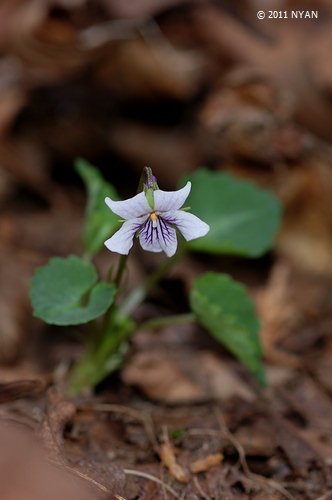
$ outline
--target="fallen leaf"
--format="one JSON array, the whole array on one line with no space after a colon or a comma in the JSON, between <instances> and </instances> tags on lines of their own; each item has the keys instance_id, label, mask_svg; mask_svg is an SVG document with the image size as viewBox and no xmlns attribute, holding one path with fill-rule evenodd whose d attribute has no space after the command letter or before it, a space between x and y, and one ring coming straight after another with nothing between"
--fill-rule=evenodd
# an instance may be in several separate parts
<instances>
[{"instance_id":1,"label":"fallen leaf","mask_svg":"<svg viewBox=\"0 0 332 500\"><path fill-rule=\"evenodd\" d=\"M202 397L203 393L200 387L186 376L178 365L165 353L157 351L148 351L139 353L125 366L122 372L122 378L125 384L138 386L147 396L153 399L171 402L196 400Z\"/></svg>"},{"instance_id":2,"label":"fallen leaf","mask_svg":"<svg viewBox=\"0 0 332 500\"><path fill-rule=\"evenodd\" d=\"M209 351L203 351L198 353L197 370L202 381L202 386L206 388L207 393L213 398L217 398L223 401L225 401L232 397L239 397L246 401L252 401L256 398L254 392L236 374L234 367L231 363L227 363L220 357Z\"/></svg>"}]
</instances>

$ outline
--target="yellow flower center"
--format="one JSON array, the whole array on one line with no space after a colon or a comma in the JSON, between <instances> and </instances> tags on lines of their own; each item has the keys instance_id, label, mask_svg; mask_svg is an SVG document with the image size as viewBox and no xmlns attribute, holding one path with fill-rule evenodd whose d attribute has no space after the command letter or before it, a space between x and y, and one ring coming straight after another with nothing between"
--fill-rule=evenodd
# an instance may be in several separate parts
<instances>
[{"instance_id":1,"label":"yellow flower center","mask_svg":"<svg viewBox=\"0 0 332 500\"><path fill-rule=\"evenodd\" d=\"M152 224L153 228L156 228L157 226L157 222L158 216L155 212L151 212L150 215L151 221L152 219Z\"/></svg>"}]
</instances>

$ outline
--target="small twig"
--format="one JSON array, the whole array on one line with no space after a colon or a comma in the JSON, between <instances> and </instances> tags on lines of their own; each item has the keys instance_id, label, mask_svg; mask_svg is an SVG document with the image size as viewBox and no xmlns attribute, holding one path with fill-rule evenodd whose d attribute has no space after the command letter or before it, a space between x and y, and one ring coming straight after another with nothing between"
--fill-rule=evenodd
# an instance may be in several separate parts
<instances>
[{"instance_id":1,"label":"small twig","mask_svg":"<svg viewBox=\"0 0 332 500\"><path fill-rule=\"evenodd\" d=\"M245 475L249 479L253 482L260 484L264 487L268 486L274 490L280 493L289 500L294 500L294 497L279 483L273 480L257 474L251 472L248 466L246 459L245 450L239 442L229 430L223 417L219 409L215 408L217 418L222 434L228 438L235 448L239 456L239 460Z\"/></svg>"},{"instance_id":2,"label":"small twig","mask_svg":"<svg viewBox=\"0 0 332 500\"><path fill-rule=\"evenodd\" d=\"M206 500L212 500L210 496L203 490L200 484L197 476L193 476L193 481L200 495Z\"/></svg>"},{"instance_id":3,"label":"small twig","mask_svg":"<svg viewBox=\"0 0 332 500\"><path fill-rule=\"evenodd\" d=\"M176 491L171 487L162 481L158 478L152 475L151 474L136 470L130 469L124 469L124 473L127 475L135 475L135 476L144 478L150 480L159 484L176 498L180 500L180 497Z\"/></svg>"},{"instance_id":4,"label":"small twig","mask_svg":"<svg viewBox=\"0 0 332 500\"><path fill-rule=\"evenodd\" d=\"M65 464L65 469L75 474L81 478L91 483L100 490L106 493L110 493L110 490L106 487L89 476L73 468L66 465Z\"/></svg>"},{"instance_id":5,"label":"small twig","mask_svg":"<svg viewBox=\"0 0 332 500\"><path fill-rule=\"evenodd\" d=\"M48 458L49 463L58 468L62 470L64 469L73 474L87 481L100 490L106 493L110 493L110 491L107 487L95 480L89 476L70 466L61 462L60 462L56 459L52 458Z\"/></svg>"},{"instance_id":6,"label":"small twig","mask_svg":"<svg viewBox=\"0 0 332 500\"><path fill-rule=\"evenodd\" d=\"M166 487L165 489L165 484L166 484L164 480L164 468L162 463L160 463L160 476L162 483L162 491L164 499L166 500L168 499L167 492Z\"/></svg>"}]
</instances>

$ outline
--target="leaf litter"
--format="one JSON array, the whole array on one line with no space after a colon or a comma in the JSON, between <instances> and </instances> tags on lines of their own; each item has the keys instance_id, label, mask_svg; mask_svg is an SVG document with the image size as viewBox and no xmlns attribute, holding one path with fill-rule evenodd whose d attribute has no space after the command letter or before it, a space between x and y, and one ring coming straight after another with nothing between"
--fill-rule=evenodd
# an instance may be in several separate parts
<instances>
[{"instance_id":1,"label":"leaf litter","mask_svg":"<svg viewBox=\"0 0 332 500\"><path fill-rule=\"evenodd\" d=\"M63 0L56 8L47 3L2 2L1 13L0 119L1 142L0 159L1 353L0 418L1 450L0 497L26 500L48 498L163 499L172 497L188 499L327 500L332 497L331 366L331 214L331 77L329 69L329 25L271 24L269 28L253 19L253 2L242 2L243 14L212 2L137 2L137 10L106 1L97 5ZM62 256L78 250L85 196L71 165L78 155L97 163L125 196L133 190L137 171L149 162L163 186L174 189L180 176L202 164L249 178L274 191L284 203L284 224L277 239L274 253L254 263L243 259L191 257L154 291L136 314L140 320L187 309L184 292L201 270L216 269L234 275L248 286L263 322L262 333L269 387L264 394L233 359L202 330L192 325L140 332L133 341L125 368L99 387L95 394L69 400L61 392L62 372L81 353L79 344L67 337L31 318L27 301L28 281L33 269L54 254ZM151 267L160 265L159 255L148 259L137 252L131 257L136 279ZM105 274L108 262L104 255L97 259L101 272ZM91 27L89 44L83 45L84 35ZM90 41L102 28L107 36ZM295 7L295 2L280 2L281 8ZM307 46L308 28L316 42ZM322 0L317 8L327 9Z\"/></svg>"}]
</instances>

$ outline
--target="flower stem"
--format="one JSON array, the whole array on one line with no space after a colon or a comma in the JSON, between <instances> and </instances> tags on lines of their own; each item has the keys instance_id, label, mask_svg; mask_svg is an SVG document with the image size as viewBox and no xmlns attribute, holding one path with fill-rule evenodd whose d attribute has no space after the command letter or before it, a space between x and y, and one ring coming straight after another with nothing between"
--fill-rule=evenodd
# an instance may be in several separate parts
<instances>
[{"instance_id":1,"label":"flower stem","mask_svg":"<svg viewBox=\"0 0 332 500\"><path fill-rule=\"evenodd\" d=\"M186 250L183 246L174 256L165 261L165 263L159 268L140 286L135 289L131 292L120 306L119 311L121 315L126 316L130 316L131 314L144 300L153 286L155 286L178 260L183 257L186 252Z\"/></svg>"},{"instance_id":2,"label":"flower stem","mask_svg":"<svg viewBox=\"0 0 332 500\"><path fill-rule=\"evenodd\" d=\"M111 319L114 308L116 304L116 299L119 293L122 276L125 269L127 259L128 255L121 255L116 275L114 281L115 287L116 285L116 290L113 302L105 314L100 334L102 338L107 330ZM111 267L109 273L108 279L111 281L111 278L113 267Z\"/></svg>"},{"instance_id":3,"label":"flower stem","mask_svg":"<svg viewBox=\"0 0 332 500\"><path fill-rule=\"evenodd\" d=\"M121 255L117 272L114 282L117 288L118 289L119 289L123 273L125 269L126 262L128 255Z\"/></svg>"},{"instance_id":4,"label":"flower stem","mask_svg":"<svg viewBox=\"0 0 332 500\"><path fill-rule=\"evenodd\" d=\"M185 314L172 315L160 318L156 318L149 320L145 321L138 325L136 331L147 329L155 329L174 324L180 324L190 322L195 322L196 320L194 313L183 313Z\"/></svg>"}]
</instances>

